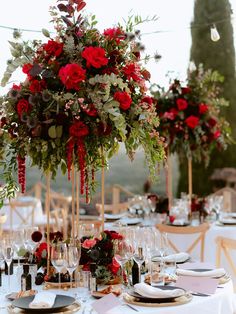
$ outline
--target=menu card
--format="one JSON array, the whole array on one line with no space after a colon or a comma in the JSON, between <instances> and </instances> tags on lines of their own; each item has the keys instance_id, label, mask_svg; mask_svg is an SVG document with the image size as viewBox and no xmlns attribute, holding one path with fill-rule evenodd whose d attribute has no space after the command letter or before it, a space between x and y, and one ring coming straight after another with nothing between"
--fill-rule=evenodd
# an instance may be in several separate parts
<instances>
[{"instance_id":1,"label":"menu card","mask_svg":"<svg viewBox=\"0 0 236 314\"><path fill-rule=\"evenodd\" d=\"M216 290L218 283L218 279L214 278L204 277L181 276L179 276L176 282L176 286L192 292L198 293L209 294L214 294Z\"/></svg>"},{"instance_id":2,"label":"menu card","mask_svg":"<svg viewBox=\"0 0 236 314\"><path fill-rule=\"evenodd\" d=\"M109 294L98 300L97 300L94 302L92 304L93 309L99 314L104 314L111 310L112 309L121 305L122 304L121 301L113 294L111 293Z\"/></svg>"}]
</instances>

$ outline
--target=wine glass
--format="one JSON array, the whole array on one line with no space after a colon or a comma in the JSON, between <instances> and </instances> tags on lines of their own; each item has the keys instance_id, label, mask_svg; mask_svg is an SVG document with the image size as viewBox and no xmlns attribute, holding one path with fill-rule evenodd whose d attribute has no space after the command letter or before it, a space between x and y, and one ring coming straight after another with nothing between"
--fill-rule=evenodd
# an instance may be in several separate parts
<instances>
[{"instance_id":1,"label":"wine glass","mask_svg":"<svg viewBox=\"0 0 236 314\"><path fill-rule=\"evenodd\" d=\"M38 244L38 243L32 240L32 234L36 231L38 231L38 227L35 227L29 226L24 229L24 246L27 251L29 251L30 255L29 257L29 261L31 264L33 257L33 253L35 249Z\"/></svg>"},{"instance_id":2,"label":"wine glass","mask_svg":"<svg viewBox=\"0 0 236 314\"><path fill-rule=\"evenodd\" d=\"M65 265L67 250L66 244L61 242L52 246L51 253L51 260L52 264L55 268L58 273L59 285L59 290L61 287L61 272Z\"/></svg>"},{"instance_id":3,"label":"wine glass","mask_svg":"<svg viewBox=\"0 0 236 314\"><path fill-rule=\"evenodd\" d=\"M20 229L22 230L15 230L13 234L13 240L14 250L17 255L18 264L17 269L17 273L21 272L20 271L20 258L22 250L24 246L24 230Z\"/></svg>"},{"instance_id":4,"label":"wine glass","mask_svg":"<svg viewBox=\"0 0 236 314\"><path fill-rule=\"evenodd\" d=\"M5 261L3 252L2 243L0 243L0 271L1 273L1 268L4 262ZM4 293L3 287L1 290L0 288L1 293ZM1 289L1 285L0 287Z\"/></svg>"},{"instance_id":5,"label":"wine glass","mask_svg":"<svg viewBox=\"0 0 236 314\"><path fill-rule=\"evenodd\" d=\"M79 263L81 253L81 249L80 246L72 245L74 244L70 244L67 246L65 262L65 266L69 273L70 277L70 285L72 289L72 277L73 273L77 267Z\"/></svg>"},{"instance_id":6,"label":"wine glass","mask_svg":"<svg viewBox=\"0 0 236 314\"><path fill-rule=\"evenodd\" d=\"M122 281L123 289L124 287L124 280L123 276L124 272L125 271L124 266L126 263L132 256L133 252L132 247L128 241L124 239L116 241L116 242L114 246L114 256L116 260L119 264L121 268Z\"/></svg>"},{"instance_id":7,"label":"wine glass","mask_svg":"<svg viewBox=\"0 0 236 314\"><path fill-rule=\"evenodd\" d=\"M8 289L10 293L10 267L13 257L14 252L13 247L12 239L10 238L3 240L3 256L8 268Z\"/></svg>"}]
</instances>

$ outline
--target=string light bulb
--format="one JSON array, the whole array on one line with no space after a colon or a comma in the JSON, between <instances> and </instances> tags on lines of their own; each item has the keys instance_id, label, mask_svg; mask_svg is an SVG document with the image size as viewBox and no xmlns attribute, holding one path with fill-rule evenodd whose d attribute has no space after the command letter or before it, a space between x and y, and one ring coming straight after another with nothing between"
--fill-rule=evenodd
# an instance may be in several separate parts
<instances>
[{"instance_id":1,"label":"string light bulb","mask_svg":"<svg viewBox=\"0 0 236 314\"><path fill-rule=\"evenodd\" d=\"M211 36L211 40L214 42L217 42L220 38L220 36L217 29L215 24L212 25L214 26L211 26L210 32Z\"/></svg>"}]
</instances>

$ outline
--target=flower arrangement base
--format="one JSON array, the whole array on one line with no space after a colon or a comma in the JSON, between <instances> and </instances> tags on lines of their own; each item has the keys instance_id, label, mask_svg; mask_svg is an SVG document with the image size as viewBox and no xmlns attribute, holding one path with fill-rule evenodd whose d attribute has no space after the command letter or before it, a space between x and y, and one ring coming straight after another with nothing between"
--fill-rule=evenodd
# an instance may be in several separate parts
<instances>
[{"instance_id":1,"label":"flower arrangement base","mask_svg":"<svg viewBox=\"0 0 236 314\"><path fill-rule=\"evenodd\" d=\"M121 284L122 282L121 278L120 276L116 276L116 277L112 279L105 283L105 285L114 285ZM97 279L97 284L100 285L104 285L104 281L102 280Z\"/></svg>"},{"instance_id":2,"label":"flower arrangement base","mask_svg":"<svg viewBox=\"0 0 236 314\"><path fill-rule=\"evenodd\" d=\"M76 287L78 286L76 282L74 282L72 283L72 287L71 287L71 283L69 282L63 282L60 284L57 282L45 282L44 289L44 290L55 289L62 289L66 291L71 288L78 288Z\"/></svg>"}]
</instances>

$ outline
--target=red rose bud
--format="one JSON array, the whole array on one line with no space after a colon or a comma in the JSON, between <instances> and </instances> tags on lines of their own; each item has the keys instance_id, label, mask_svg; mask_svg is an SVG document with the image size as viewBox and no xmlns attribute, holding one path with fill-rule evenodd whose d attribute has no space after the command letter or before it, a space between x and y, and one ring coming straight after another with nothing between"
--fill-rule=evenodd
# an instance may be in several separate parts
<instances>
[{"instance_id":1,"label":"red rose bud","mask_svg":"<svg viewBox=\"0 0 236 314\"><path fill-rule=\"evenodd\" d=\"M22 72L28 75L29 77L29 73L33 66L31 63L26 63L28 64L24 64L22 68Z\"/></svg>"},{"instance_id":2,"label":"red rose bud","mask_svg":"<svg viewBox=\"0 0 236 314\"><path fill-rule=\"evenodd\" d=\"M128 110L130 108L132 101L131 97L130 96L127 92L116 92L114 95L114 99L118 101L120 104L120 108L124 110Z\"/></svg>"},{"instance_id":3,"label":"red rose bud","mask_svg":"<svg viewBox=\"0 0 236 314\"><path fill-rule=\"evenodd\" d=\"M105 36L110 40L115 40L118 45L122 39L123 40L125 39L125 35L123 30L121 28L117 27L115 28L111 28L104 30L104 36Z\"/></svg>"},{"instance_id":4,"label":"red rose bud","mask_svg":"<svg viewBox=\"0 0 236 314\"><path fill-rule=\"evenodd\" d=\"M86 61L86 63L87 67L102 68L100 67L107 65L108 61L108 57L107 59L105 56L106 51L102 48L101 47L97 47L89 46L84 49L81 55Z\"/></svg>"},{"instance_id":5,"label":"red rose bud","mask_svg":"<svg viewBox=\"0 0 236 314\"><path fill-rule=\"evenodd\" d=\"M153 103L153 98L149 96L144 96L146 97L143 97L141 101L142 103L146 103L150 105L150 107Z\"/></svg>"},{"instance_id":6,"label":"red rose bud","mask_svg":"<svg viewBox=\"0 0 236 314\"><path fill-rule=\"evenodd\" d=\"M77 121L70 127L69 132L70 136L79 137L83 137L89 134L89 130L87 125L83 122L81 121Z\"/></svg>"},{"instance_id":7,"label":"red rose bud","mask_svg":"<svg viewBox=\"0 0 236 314\"><path fill-rule=\"evenodd\" d=\"M123 68L123 72L124 74L127 78L129 80L137 81L137 82L141 80L140 73L140 67L135 63L129 63L131 64L128 64Z\"/></svg>"},{"instance_id":8,"label":"red rose bud","mask_svg":"<svg viewBox=\"0 0 236 314\"><path fill-rule=\"evenodd\" d=\"M84 109L86 108L82 108L83 111L89 116L93 117L97 117L98 113L96 108L95 108L94 104L91 104L87 107L89 108Z\"/></svg>"},{"instance_id":9,"label":"red rose bud","mask_svg":"<svg viewBox=\"0 0 236 314\"><path fill-rule=\"evenodd\" d=\"M214 135L214 139L216 139L220 137L221 133L221 131L219 130L217 130L215 131L213 137Z\"/></svg>"},{"instance_id":10,"label":"red rose bud","mask_svg":"<svg viewBox=\"0 0 236 314\"><path fill-rule=\"evenodd\" d=\"M200 103L199 106L199 113L202 114L206 113L208 110L208 105L204 104L205 103Z\"/></svg>"},{"instance_id":11,"label":"red rose bud","mask_svg":"<svg viewBox=\"0 0 236 314\"><path fill-rule=\"evenodd\" d=\"M31 80L29 87L29 90L33 93L38 93L42 91L42 90L46 88L46 82L44 80L38 81L40 80Z\"/></svg>"},{"instance_id":12,"label":"red rose bud","mask_svg":"<svg viewBox=\"0 0 236 314\"><path fill-rule=\"evenodd\" d=\"M185 122L189 128L193 129L197 126L199 122L199 118L193 115L189 116L186 120L185 118Z\"/></svg>"},{"instance_id":13,"label":"red rose bud","mask_svg":"<svg viewBox=\"0 0 236 314\"><path fill-rule=\"evenodd\" d=\"M17 104L16 107L17 112L19 117L21 118L22 114L24 113L28 113L30 112L32 108L28 101L29 100L24 99L20 99Z\"/></svg>"},{"instance_id":14,"label":"red rose bud","mask_svg":"<svg viewBox=\"0 0 236 314\"><path fill-rule=\"evenodd\" d=\"M210 126L213 127L215 126L217 122L214 118L211 118L207 121Z\"/></svg>"},{"instance_id":15,"label":"red rose bud","mask_svg":"<svg viewBox=\"0 0 236 314\"><path fill-rule=\"evenodd\" d=\"M188 94L192 91L191 90L189 87L185 87L181 88L181 90L183 95Z\"/></svg>"},{"instance_id":16,"label":"red rose bud","mask_svg":"<svg viewBox=\"0 0 236 314\"><path fill-rule=\"evenodd\" d=\"M178 110L182 111L180 110L185 110L188 106L188 104L186 100L182 98L178 98L176 101L176 102L178 109Z\"/></svg>"}]
</instances>

